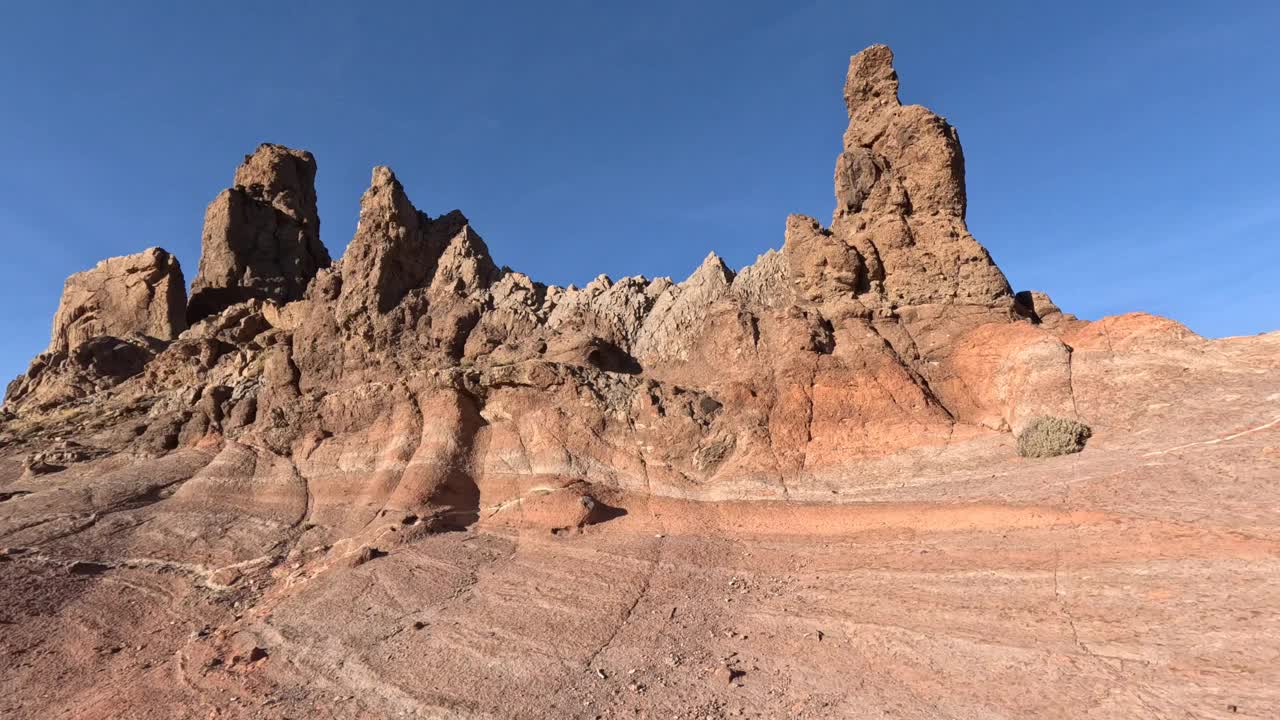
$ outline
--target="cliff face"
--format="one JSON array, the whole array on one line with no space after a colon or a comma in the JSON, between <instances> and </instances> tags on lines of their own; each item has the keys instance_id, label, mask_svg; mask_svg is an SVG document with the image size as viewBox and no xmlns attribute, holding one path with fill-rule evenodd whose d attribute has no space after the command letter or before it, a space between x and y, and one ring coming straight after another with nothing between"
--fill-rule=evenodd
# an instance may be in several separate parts
<instances>
[{"instance_id":1,"label":"cliff face","mask_svg":"<svg viewBox=\"0 0 1280 720\"><path fill-rule=\"evenodd\" d=\"M92 395L137 374L165 345L186 329L186 288L178 260L162 249L152 248L140 253L104 260L95 267L68 277L54 318L49 348L34 359L28 371L8 385L5 407L51 409L63 402Z\"/></svg>"}]
</instances>

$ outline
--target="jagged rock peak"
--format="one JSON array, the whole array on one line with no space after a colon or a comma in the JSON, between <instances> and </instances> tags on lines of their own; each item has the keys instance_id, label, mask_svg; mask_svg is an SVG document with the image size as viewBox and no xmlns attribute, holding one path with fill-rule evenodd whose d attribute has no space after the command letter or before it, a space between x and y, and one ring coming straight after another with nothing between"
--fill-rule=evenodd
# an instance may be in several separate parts
<instances>
[{"instance_id":1,"label":"jagged rock peak","mask_svg":"<svg viewBox=\"0 0 1280 720\"><path fill-rule=\"evenodd\" d=\"M236 169L233 186L244 190L254 197L270 204L301 223L314 229L313 235L319 236L319 220L316 208L316 196L314 186L317 166L313 155L308 151L289 148L279 144L263 143L252 154L246 155L243 163Z\"/></svg>"},{"instance_id":2,"label":"jagged rock peak","mask_svg":"<svg viewBox=\"0 0 1280 720\"><path fill-rule=\"evenodd\" d=\"M49 352L69 350L97 337L106 336L119 337L136 334L160 340L172 340L186 328L185 313L186 298L183 274L177 258L161 248L154 247L139 253L105 259L91 269L70 275L66 280L58 309L53 320Z\"/></svg>"},{"instance_id":3,"label":"jagged rock peak","mask_svg":"<svg viewBox=\"0 0 1280 720\"><path fill-rule=\"evenodd\" d=\"M409 289L420 286L434 268L434 258L427 258L422 226L431 221L415 208L392 170L384 165L373 169L369 188L362 195L356 232L343 255L341 263L343 299L342 304L348 314L364 308L385 312L395 305Z\"/></svg>"},{"instance_id":4,"label":"jagged rock peak","mask_svg":"<svg viewBox=\"0 0 1280 720\"><path fill-rule=\"evenodd\" d=\"M839 201L837 213L857 213L866 202L872 210L891 210L909 214L949 213L963 217L966 210L963 154L956 130L944 119L920 105L902 106L898 99L898 76L893 67L893 53L887 46L877 45L866 49L851 58L845 89L845 98L849 114L849 124L844 137L844 152L837 167L836 190Z\"/></svg>"},{"instance_id":5,"label":"jagged rock peak","mask_svg":"<svg viewBox=\"0 0 1280 720\"><path fill-rule=\"evenodd\" d=\"M370 185L361 198L359 223L378 222L394 219L400 223L415 227L419 214L409 199L405 190L392 169L386 166L376 166L372 171ZM360 234L359 226L356 235Z\"/></svg>"},{"instance_id":6,"label":"jagged rock peak","mask_svg":"<svg viewBox=\"0 0 1280 720\"><path fill-rule=\"evenodd\" d=\"M317 271L330 265L330 256L320 239L315 187L316 163L311 153L273 144L261 144L236 170L233 186L219 194L206 211L199 268L193 283L186 319L193 323L239 302L254 299L287 302L300 299Z\"/></svg>"},{"instance_id":7,"label":"jagged rock peak","mask_svg":"<svg viewBox=\"0 0 1280 720\"><path fill-rule=\"evenodd\" d=\"M868 47L851 58L844 91L845 99L850 115L866 104L899 106L898 88L898 76L893 66L894 54L888 46L878 44Z\"/></svg>"},{"instance_id":8,"label":"jagged rock peak","mask_svg":"<svg viewBox=\"0 0 1280 720\"><path fill-rule=\"evenodd\" d=\"M489 286L499 274L482 239L470 226L462 211L454 210L434 219L417 209L390 167L378 166L373 169L370 186L362 196L357 230L342 259L343 306L349 314L363 308L385 314L414 289L464 294Z\"/></svg>"},{"instance_id":9,"label":"jagged rock peak","mask_svg":"<svg viewBox=\"0 0 1280 720\"><path fill-rule=\"evenodd\" d=\"M893 53L888 47L876 44L851 57L844 93L850 119L834 174L836 206L829 232L804 217L789 220L787 253L817 253L809 258L791 258L792 270L801 270L800 282L815 281L822 285L797 287L802 298L840 301L855 295L864 306L891 307L946 303L1012 306L1012 290L986 250L969 234L965 221L967 207L964 158L957 131L944 119L920 105L901 105L898 98L899 80L893 65Z\"/></svg>"},{"instance_id":10,"label":"jagged rock peak","mask_svg":"<svg viewBox=\"0 0 1280 720\"><path fill-rule=\"evenodd\" d=\"M686 282L698 278L705 278L716 277L727 285L733 281L735 274L725 263L719 255L712 251L706 257Z\"/></svg>"}]
</instances>

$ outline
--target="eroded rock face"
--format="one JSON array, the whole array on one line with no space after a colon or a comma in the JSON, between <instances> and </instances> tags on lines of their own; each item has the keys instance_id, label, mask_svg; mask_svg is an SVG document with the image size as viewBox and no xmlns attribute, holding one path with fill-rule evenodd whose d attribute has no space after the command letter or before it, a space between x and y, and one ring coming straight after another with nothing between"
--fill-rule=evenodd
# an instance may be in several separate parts
<instances>
[{"instance_id":1,"label":"eroded rock face","mask_svg":"<svg viewBox=\"0 0 1280 720\"><path fill-rule=\"evenodd\" d=\"M186 294L183 274L177 259L163 249L152 248L140 253L104 260L92 269L72 275L67 279L53 323L49 352L67 351L95 337L137 334L160 340L171 340L186 328L185 314Z\"/></svg>"},{"instance_id":2,"label":"eroded rock face","mask_svg":"<svg viewBox=\"0 0 1280 720\"><path fill-rule=\"evenodd\" d=\"M135 334L124 337L102 335L90 338L68 349L43 353L34 359L26 372L7 385L4 408L13 412L20 408L34 411L51 410L60 405L94 395L141 373L146 366L163 348L165 344L149 337Z\"/></svg>"},{"instance_id":3,"label":"eroded rock face","mask_svg":"<svg viewBox=\"0 0 1280 720\"><path fill-rule=\"evenodd\" d=\"M1027 314L1036 322L1052 326L1076 320L1074 315L1063 313L1060 307L1052 301L1048 294L1038 291L1021 291L1015 296L1016 301Z\"/></svg>"},{"instance_id":4,"label":"eroded rock face","mask_svg":"<svg viewBox=\"0 0 1280 720\"><path fill-rule=\"evenodd\" d=\"M837 205L830 232L855 252L865 269L865 290L875 302L901 306L945 302L981 304L1008 303L1012 294L1007 281L985 250L969 233L965 224L967 204L964 182L964 159L957 132L946 120L918 105L903 106L898 99L898 79L891 50L883 45L870 47L852 58L844 92L850 121L835 171Z\"/></svg>"},{"instance_id":5,"label":"eroded rock face","mask_svg":"<svg viewBox=\"0 0 1280 720\"><path fill-rule=\"evenodd\" d=\"M4 410L14 412L21 407L47 409L98 393L140 373L162 348L185 329L185 284L178 260L161 248L152 248L138 254L106 259L91 269L68 277L53 322L49 348L32 360L27 372L12 381L6 389Z\"/></svg>"},{"instance_id":6,"label":"eroded rock face","mask_svg":"<svg viewBox=\"0 0 1280 720\"><path fill-rule=\"evenodd\" d=\"M582 496L613 492L706 499L795 498L855 481L866 464L984 433L1008 437L1039 415L1078 419L1072 345L1133 336L1141 347L1189 340L1175 331L1111 323L1100 336L1035 292L1013 296L1003 275L966 229L963 157L954 128L923 107L901 105L890 50L876 45L852 57L845 93L850 120L835 178L837 205L831 227L797 214L786 219L782 247L736 273L712 252L686 279L599 276L581 288L548 286L497 264L466 216L456 209L434 218L416 207L390 168L376 167L361 201L358 227L341 261L331 265L318 237L312 157L305 152L264 144L236 172L236 185L210 206L201 265L186 316L197 320L177 339L173 307L152 334L169 344L103 339L78 352L42 358L10 391L12 411L34 420L63 401L85 398L146 412L137 429L111 436L121 450L157 457L181 448L223 448L221 474L190 483L181 498L250 513L259 496L296 507L297 482L307 487L309 520L332 537L343 537L385 517L414 516L430 528L475 522L482 509L573 486ZM133 299L114 325L73 309L92 305L79 299L59 313L55 344L86 334L151 328L150 305Z\"/></svg>"},{"instance_id":7,"label":"eroded rock face","mask_svg":"<svg viewBox=\"0 0 1280 720\"><path fill-rule=\"evenodd\" d=\"M1003 276L966 229L963 160L955 130L924 108L900 105L890 51L877 45L853 57L845 90L850 122L836 174L837 207L831 228L798 214L786 220L782 247L736 273L712 252L685 280L598 277L582 288L547 286L496 264L468 219L457 209L435 218L418 209L390 168L375 168L361 203L358 227L342 259L331 266L317 235L313 158L305 152L264 144L236 172L236 184L209 207L200 269L187 312L194 325L176 342L140 360L139 380L119 392L149 406L149 429L140 435L141 452L233 441L287 458L314 493L312 507L327 527L347 533L385 513L461 517L481 496L499 504L531 490L588 482L627 492L704 497L789 497L815 481L848 476L864 461L949 439L958 422L1005 433L1036 412L1070 417L1070 349L1015 300Z\"/></svg>"},{"instance_id":8,"label":"eroded rock face","mask_svg":"<svg viewBox=\"0 0 1280 720\"><path fill-rule=\"evenodd\" d=\"M236 170L233 187L221 192L206 210L199 269L193 282L187 316L192 323L244 300L265 299L283 302L300 299L317 271L330 265L328 252L320 241L314 182L317 164L309 152L264 143Z\"/></svg>"}]
</instances>

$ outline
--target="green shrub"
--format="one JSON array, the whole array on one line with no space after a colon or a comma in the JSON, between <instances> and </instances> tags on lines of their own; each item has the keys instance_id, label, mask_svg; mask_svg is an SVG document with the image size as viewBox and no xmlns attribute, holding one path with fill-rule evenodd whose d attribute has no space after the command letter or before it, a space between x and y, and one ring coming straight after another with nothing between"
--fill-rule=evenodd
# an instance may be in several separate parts
<instances>
[{"instance_id":1,"label":"green shrub","mask_svg":"<svg viewBox=\"0 0 1280 720\"><path fill-rule=\"evenodd\" d=\"M1029 422L1018 436L1018 451L1022 457L1044 458L1080 452L1091 435L1091 430L1087 425L1070 419L1048 416L1038 416Z\"/></svg>"}]
</instances>

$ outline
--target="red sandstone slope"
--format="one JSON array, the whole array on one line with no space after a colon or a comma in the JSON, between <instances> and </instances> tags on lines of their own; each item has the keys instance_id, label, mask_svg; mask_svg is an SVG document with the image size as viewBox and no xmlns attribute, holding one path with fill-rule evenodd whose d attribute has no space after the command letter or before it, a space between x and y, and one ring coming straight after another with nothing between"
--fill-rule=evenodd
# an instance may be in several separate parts
<instances>
[{"instance_id":1,"label":"red sandstone slope","mask_svg":"<svg viewBox=\"0 0 1280 720\"><path fill-rule=\"evenodd\" d=\"M0 434L0 599L5 603L6 711L17 716L611 717L638 712L670 716L1098 716L1274 706L1275 591L1277 434L1280 363L1276 336L1207 342L1173 321L1138 314L1083 323L1037 292L1017 294L965 226L964 162L956 131L926 108L900 105L890 50L878 45L852 58L845 94L851 120L835 170L836 209L829 228L806 216L788 217L784 246L735 274L713 254L686 280L599 277L583 289L548 287L496 264L462 212L432 217L416 209L390 169L376 168L346 255L332 263L319 238L311 154L263 144L206 213L203 253L188 304L176 260L160 249L109 261L69 279L48 349L8 388ZM1013 436L1040 414L1082 420L1095 432L1085 453L1038 462L1016 457Z\"/></svg>"}]
</instances>

